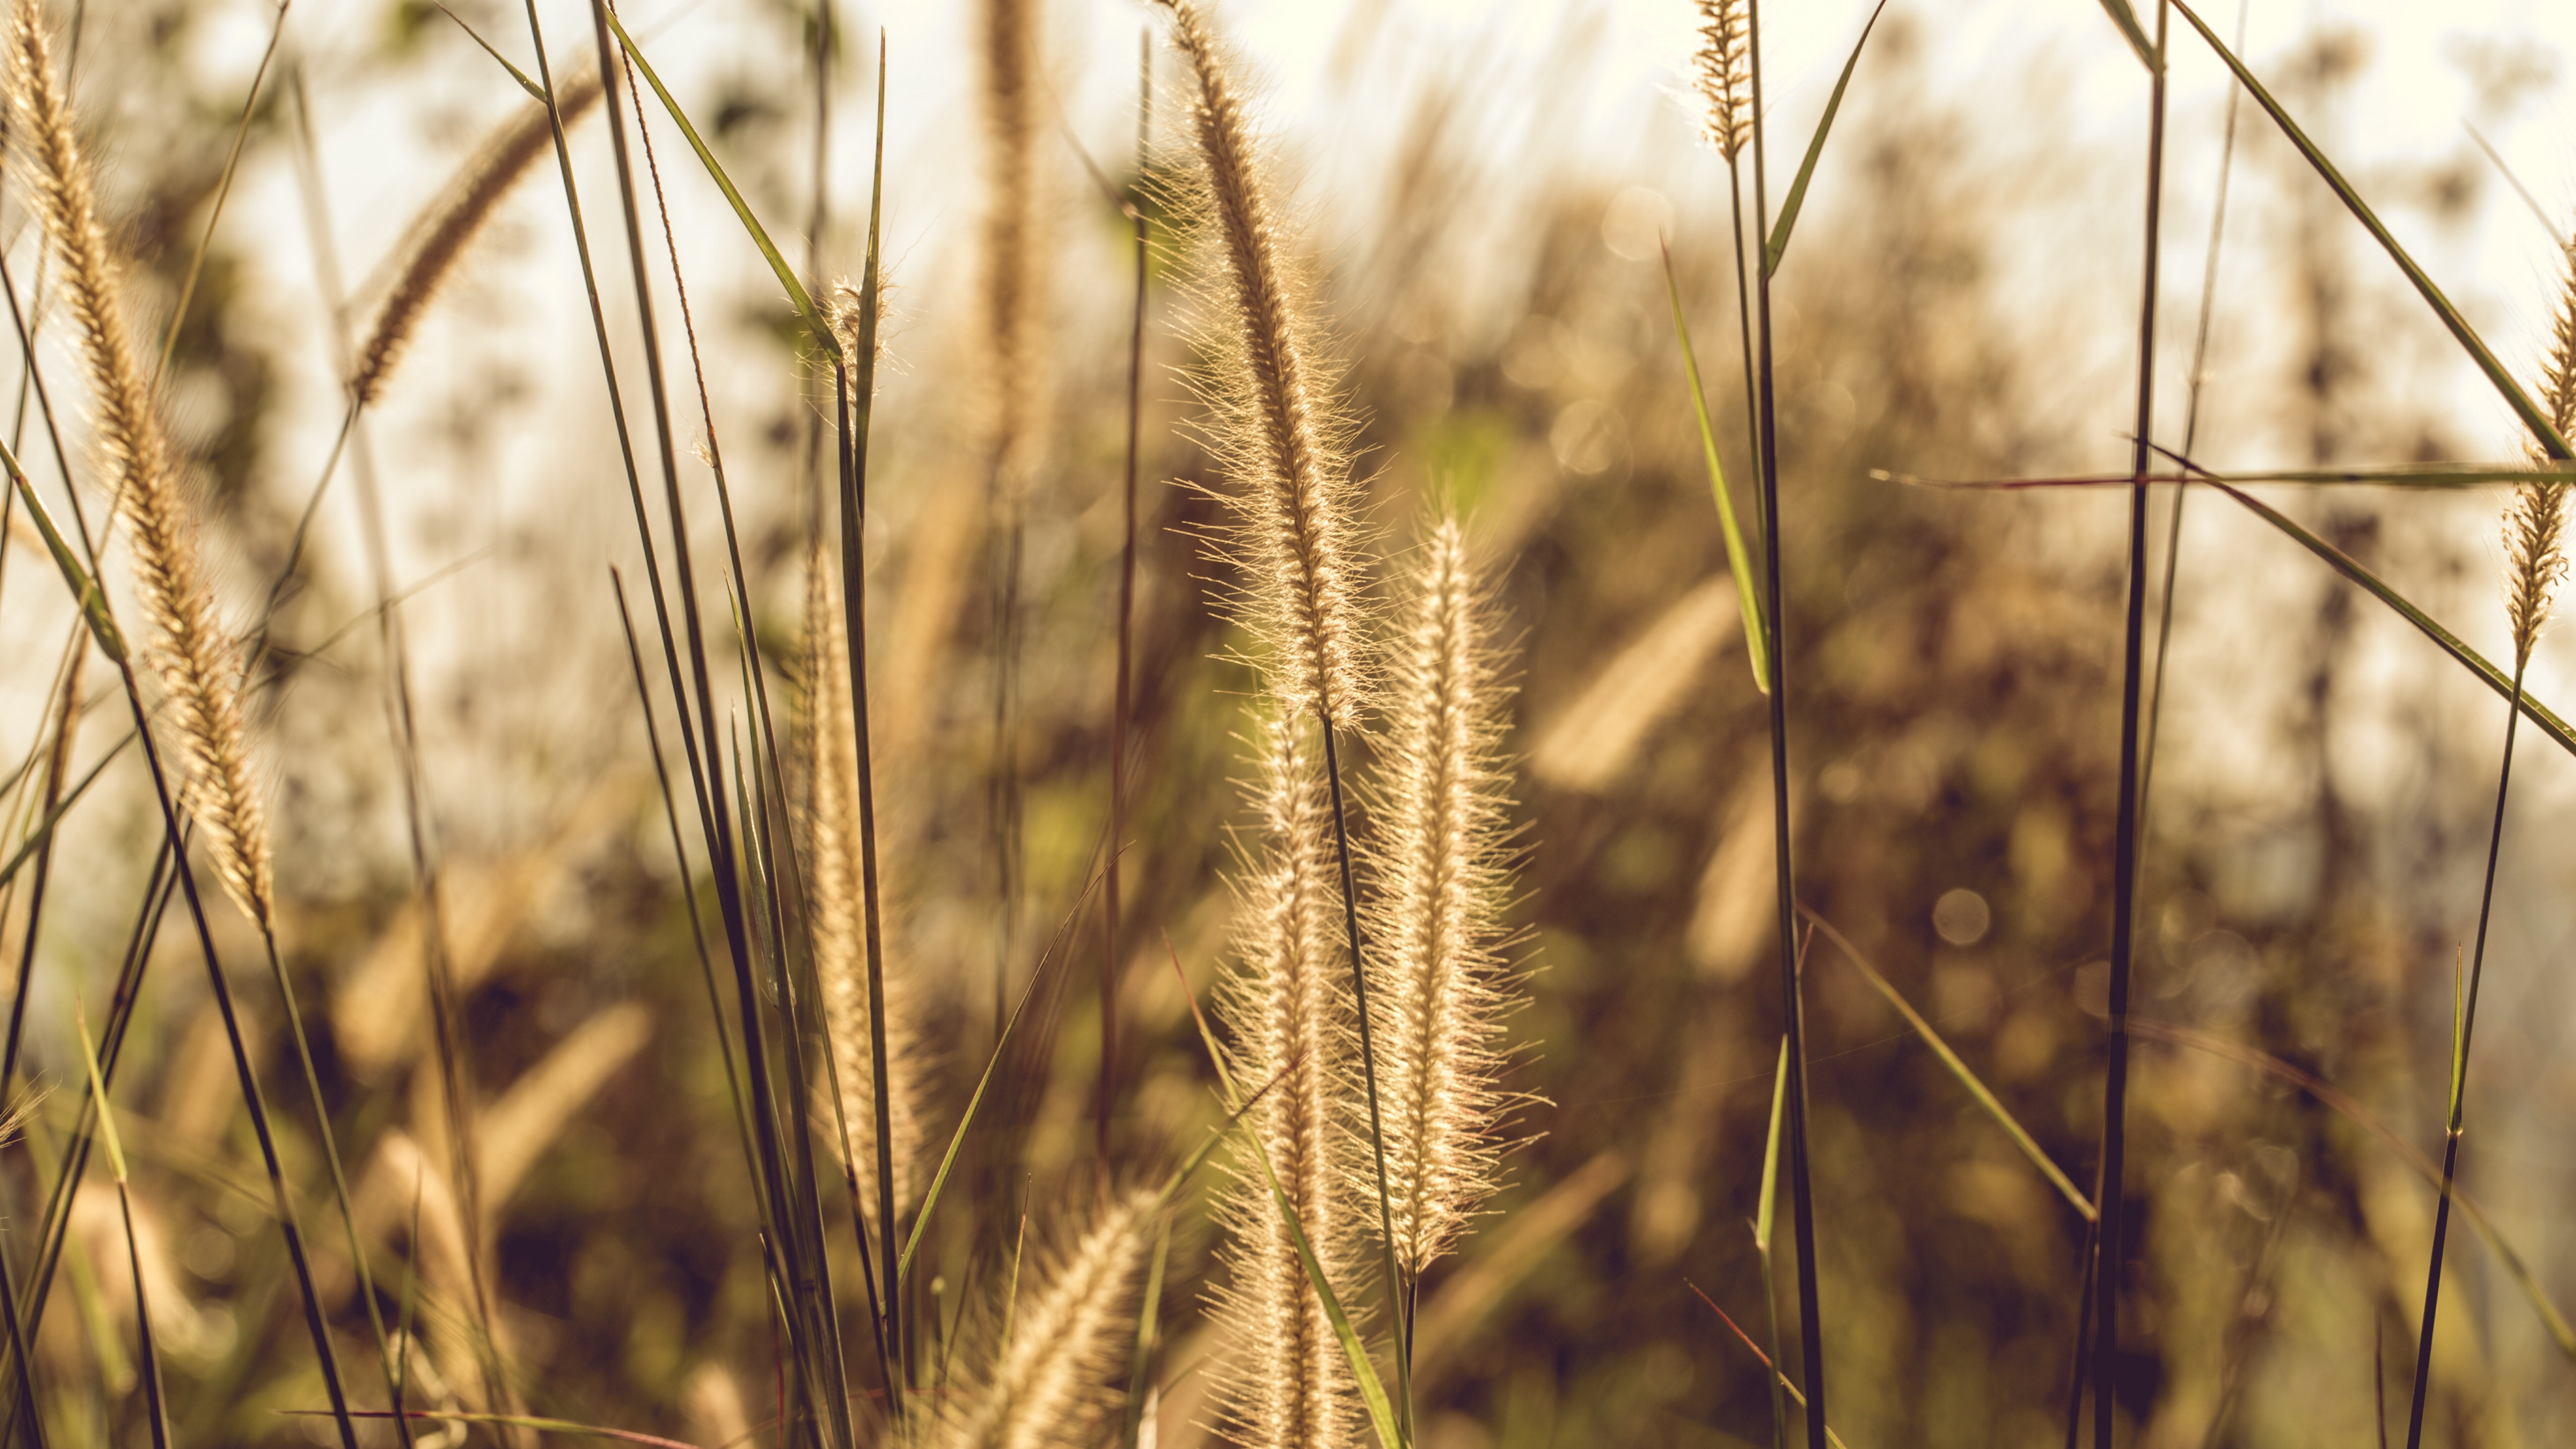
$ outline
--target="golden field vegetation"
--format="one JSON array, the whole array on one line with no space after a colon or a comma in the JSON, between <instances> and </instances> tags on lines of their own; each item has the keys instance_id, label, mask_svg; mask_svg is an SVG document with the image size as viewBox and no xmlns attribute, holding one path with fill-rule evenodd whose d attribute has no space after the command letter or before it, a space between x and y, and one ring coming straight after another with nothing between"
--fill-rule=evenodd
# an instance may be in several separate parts
<instances>
[{"instance_id":1,"label":"golden field vegetation","mask_svg":"<svg viewBox=\"0 0 2576 1449\"><path fill-rule=\"evenodd\" d=\"M2576 1423L2559 1116L2567 1102L2550 819L2576 733L2547 708L2576 385L2576 277L2559 277L2535 357L2499 357L2399 238L2448 235L2489 191L2481 161L2346 179L2300 122L2355 105L2355 36L2245 59L2182 5L2105 0L2093 42L2134 70L2137 127L2116 155L1982 148L1926 13L1859 15L1822 74L1768 77L1750 0L1675 0L1671 93L1638 97L1638 160L1478 140L1584 84L1580 45L1507 88L1417 80L1365 184L1313 194L1220 0L1136 4L1137 74L1078 78L1044 0L960 4L965 220L896 230L925 166L885 155L890 56L859 16L783 3L726 20L739 72L683 49L690 7L397 7L358 26L259 6L257 64L215 86L190 61L218 6L10 3L1 271L14 328L0 588L0 941L14 983L0 1055L0 1423L21 1443L223 1442L1352 1446L2553 1443ZM423 163L353 174L338 125L407 86L438 98ZM2507 448L2425 400L2433 368L2494 387ZM1116 94L1129 139L1094 153L1065 103ZM1363 4L1335 43L1347 66L1400 31ZM2029 239L2069 235L2091 260L2037 283Z\"/></svg>"}]
</instances>

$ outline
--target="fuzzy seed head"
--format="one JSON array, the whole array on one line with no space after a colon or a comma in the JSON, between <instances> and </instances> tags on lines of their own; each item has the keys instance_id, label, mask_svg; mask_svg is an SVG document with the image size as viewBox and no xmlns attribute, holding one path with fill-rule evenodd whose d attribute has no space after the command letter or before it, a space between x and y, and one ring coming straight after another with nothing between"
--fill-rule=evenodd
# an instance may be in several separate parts
<instances>
[{"instance_id":1,"label":"fuzzy seed head","mask_svg":"<svg viewBox=\"0 0 2576 1449\"><path fill-rule=\"evenodd\" d=\"M1371 905L1371 1002L1383 1106L1391 1216L1398 1261L1413 1275L1453 1242L1493 1187L1502 1145L1495 1131L1506 1100L1498 1084L1505 987L1501 951L1509 935L1502 918L1511 880L1506 769L1500 751L1510 690L1498 680L1488 612L1457 521L1438 522L1419 556L1391 665L1393 719L1374 786L1376 831L1369 862L1378 893Z\"/></svg>"},{"instance_id":2,"label":"fuzzy seed head","mask_svg":"<svg viewBox=\"0 0 2576 1449\"><path fill-rule=\"evenodd\" d=\"M15 0L10 23L11 115L17 173L61 263L64 296L78 332L92 401L95 445L116 510L132 528L136 593L157 631L145 654L167 688L183 771L181 800L202 833L220 879L236 903L264 928L272 921L273 877L263 809L252 782L232 651L199 566L196 519L186 500L128 324L121 271L97 214L95 180L51 63L41 0Z\"/></svg>"},{"instance_id":3,"label":"fuzzy seed head","mask_svg":"<svg viewBox=\"0 0 2576 1449\"><path fill-rule=\"evenodd\" d=\"M1235 964L1220 990L1217 1010L1240 1055L1235 1080L1246 1094L1263 1091L1247 1118L1330 1281L1353 1281L1365 1201L1354 1193L1365 1126L1354 1086L1356 1035L1329 804L1307 717L1292 715L1259 725L1260 774L1251 794L1261 826L1241 880ZM1229 1436L1247 1449L1298 1449L1359 1444L1365 1430L1350 1369L1257 1160L1245 1152L1222 1203L1228 1282L1212 1295L1227 1352L1219 1390Z\"/></svg>"},{"instance_id":4,"label":"fuzzy seed head","mask_svg":"<svg viewBox=\"0 0 2576 1449\"><path fill-rule=\"evenodd\" d=\"M982 261L988 444L996 487L1005 503L1016 505L1030 487L1043 452L1050 348L1047 323L1049 251L1045 244L1046 173L1037 160L1042 139L1038 46L1042 28L1036 0L984 0L980 28L988 184Z\"/></svg>"},{"instance_id":5,"label":"fuzzy seed head","mask_svg":"<svg viewBox=\"0 0 2576 1449\"><path fill-rule=\"evenodd\" d=\"M1190 65L1191 125L1202 172L1189 192L1174 199L1199 259L1195 338L1208 362L1192 384L1209 417L1200 432L1234 488L1225 495L1237 521L1215 550L1238 565L1246 578L1235 601L1237 617L1265 643L1268 688L1287 712L1319 715L1341 728L1356 726L1369 702L1361 622L1362 550L1352 530L1351 421L1336 367L1324 357L1309 284L1295 263L1266 185L1264 165L1219 43L1193 0L1159 0L1173 16L1172 38Z\"/></svg>"},{"instance_id":6,"label":"fuzzy seed head","mask_svg":"<svg viewBox=\"0 0 2576 1449\"><path fill-rule=\"evenodd\" d=\"M808 780L805 820L809 931L839 1100L822 1107L827 1120L836 1108L858 1185L857 1201L873 1232L881 1231L872 1019L864 951L863 884L859 855L857 758L846 632L832 557L818 546L809 553L804 626L805 647L801 750ZM880 967L883 979L893 1197L898 1215L911 1205L923 1140L926 1041L909 975Z\"/></svg>"},{"instance_id":7,"label":"fuzzy seed head","mask_svg":"<svg viewBox=\"0 0 2576 1449\"><path fill-rule=\"evenodd\" d=\"M506 196L551 147L554 119L543 106L531 107L493 133L437 200L412 223L409 244L360 350L350 383L353 398L362 406L378 397L428 306L461 257ZM566 79L556 87L556 110L567 129L600 100L602 92L599 76L593 71Z\"/></svg>"},{"instance_id":8,"label":"fuzzy seed head","mask_svg":"<svg viewBox=\"0 0 2576 1449\"><path fill-rule=\"evenodd\" d=\"M2507 511L2502 529L2510 565L2506 599L2518 670L2526 663L2550 612L2555 590L2567 569L2561 546L2567 509L2566 484L2532 483L2521 486ZM2541 368L2542 401L2562 439L2576 431L2576 241L2565 249L2566 276L2555 316L2551 343ZM2536 446L2530 452L2536 465L2550 461Z\"/></svg>"},{"instance_id":9,"label":"fuzzy seed head","mask_svg":"<svg viewBox=\"0 0 2576 1449\"><path fill-rule=\"evenodd\" d=\"M1704 139L1732 165L1751 136L1750 25L1746 0L1697 0L1699 49L1694 53L1694 83L1703 105L1702 128Z\"/></svg>"},{"instance_id":10,"label":"fuzzy seed head","mask_svg":"<svg viewBox=\"0 0 2576 1449\"><path fill-rule=\"evenodd\" d=\"M1044 1275L1031 1298L1014 1316L1010 1343L979 1394L933 1429L929 1441L943 1449L1068 1449L1100 1443L1122 1400L1108 1387L1127 1363L1134 1346L1139 1287L1150 1245L1156 1198L1140 1190L1118 1199L1070 1251Z\"/></svg>"}]
</instances>

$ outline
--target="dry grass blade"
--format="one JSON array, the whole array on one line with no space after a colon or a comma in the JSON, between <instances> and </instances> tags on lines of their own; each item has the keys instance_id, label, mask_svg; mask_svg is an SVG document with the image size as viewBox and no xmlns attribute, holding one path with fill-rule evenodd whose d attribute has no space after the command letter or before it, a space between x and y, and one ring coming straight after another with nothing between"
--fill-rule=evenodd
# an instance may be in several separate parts
<instances>
[{"instance_id":1,"label":"dry grass blade","mask_svg":"<svg viewBox=\"0 0 2576 1449\"><path fill-rule=\"evenodd\" d=\"M1797 1383L1790 1379L1739 1325L1694 1284L1685 1281L1693 1293L1714 1312L1735 1336L1763 1365L1775 1382L1803 1408L1809 1405L1809 1400ZM1838 1435L1827 1424L1822 1432L1826 1441L1840 1449L1847 1449Z\"/></svg>"}]
</instances>

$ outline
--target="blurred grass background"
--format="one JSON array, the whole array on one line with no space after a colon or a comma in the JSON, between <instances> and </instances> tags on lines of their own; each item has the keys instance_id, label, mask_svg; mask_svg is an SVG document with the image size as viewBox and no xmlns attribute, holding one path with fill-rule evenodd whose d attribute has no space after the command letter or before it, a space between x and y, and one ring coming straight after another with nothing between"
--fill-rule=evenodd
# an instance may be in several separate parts
<instances>
[{"instance_id":1,"label":"blurred grass background","mask_svg":"<svg viewBox=\"0 0 2576 1449\"><path fill-rule=\"evenodd\" d=\"M1753 690L1654 258L1671 237L1730 470L1746 467L1719 168L1699 152L1677 86L1686 7L1474 22L1402 1L1258 12L1234 29L1284 71L1274 99L1366 420L1375 521L1406 544L1425 498L1467 512L1522 646L1517 747L1533 1004L1516 1021L1517 1186L1426 1291L1421 1396L1428 1445L1735 1445L1767 1438L1764 1375L1684 1282L1759 1323L1753 1215L1779 1004L1758 966L1774 948L1761 698ZM2090 1184L2099 1114L2117 682L2118 500L1919 491L1868 477L2017 475L2115 465L2128 403L2138 146L2117 34L2087 5L1899 5L1881 22L1782 282L1782 447L1798 856L1807 903L1927 1014L2078 1183ZM527 1402L712 1445L749 1430L775 1393L753 1218L603 567L633 551L557 188L544 167L466 266L372 421L484 1125L499 1312ZM871 498L891 942L936 983L942 1135L991 1045L996 938L1015 988L1071 919L935 1250L945 1294L985 1294L1023 1208L1041 1238L1097 1172L1086 1127L1098 1041L1086 883L1105 821L1126 224L1050 136L1053 448L1031 497L1014 770L1022 784L1020 914L999 921L989 818L996 741L985 718L996 633L976 438L973 103L960 6L892 22L891 376ZM2246 514L2194 497L2157 761L2138 1011L2329 1081L2426 1152L2440 1141L2449 960L2473 922L2492 700L2402 625ZM2139 1048L2122 1401L2139 1443L2366 1442L2375 1344L2402 1383L2433 1195L2392 1150L2314 1091L2206 1049L2151 1038ZM1832 946L1807 964L1828 1353L1835 1426L1853 1446L2057 1443L2069 1377L2083 1227ZM293 13L240 194L181 324L170 411L206 467L209 548L245 610L285 547L336 410L312 217L354 281L481 135L524 102L434 7ZM404 825L354 511L336 491L290 603L255 736L272 783L290 965L370 1229L408 1262L410 1153L435 1120ZM1212 1118L1202 1058L1170 962L1205 996L1222 946L1247 676L1208 607L1208 480L1167 370L1150 382L1118 1138L1143 1174ZM2202 456L2228 465L2504 455L2509 433L2458 386L2467 371L2300 161L2253 119L2241 129L2217 291ZM2534 352L2556 255L2550 236L2454 124L2390 143L2386 112L2446 102L2496 136L2544 201L2569 189L2565 76L2536 9L2459 32L2433 85L2390 58L2415 21L2350 7L2254 7L2252 59L2333 143L2515 365ZM273 1411L318 1402L190 940L170 929L124 1076L183 1439L272 1442L305 1431ZM2565 1137L2570 855L2554 828L2576 770L2528 741L2501 896L2465 1181L2558 1302L2576 1301ZM86 11L77 74L123 242L167 307L220 170L253 58L275 16L244 3L139 4ZM697 176L671 174L765 635L794 657L805 399L772 281ZM639 6L629 19L783 236L809 205L803 34L790 3ZM77 1080L71 997L103 998L158 836L149 798L125 773L68 825L36 958L31 1054L40 1081ZM2462 1241L2437 1361L2436 1443L2559 1443L2576 1426L2569 1362L2483 1246ZM2333 490L2285 504L2483 647L2501 640L2487 498ZM122 1307L106 1201L75 1220L100 1285L49 1316L40 1361L62 1438L140 1443L102 1336ZM2163 413L2179 416L2225 97L2193 55L2177 99ZM1138 15L1114 4L1049 17L1053 104L1121 180ZM40 556L15 545L0 583L0 747L36 740L51 643L71 616ZM1184 1235L1162 1368L1160 1443L1194 1442L1203 1234ZM864 53L878 17L851 10L825 244L856 271ZM1859 16L1787 22L1779 134L1800 134ZM44 1133L0 1160L11 1220L32 1211ZM522 54L508 6L458 7L505 54ZM575 133L587 195L606 195L605 139ZM2534 692L2570 693L2563 640L2544 644ZM1638 84L1645 40L1669 36L1668 75ZM35 264L15 204L2 214L23 278ZM548 22L569 56L586 31L570 10Z\"/></svg>"}]
</instances>

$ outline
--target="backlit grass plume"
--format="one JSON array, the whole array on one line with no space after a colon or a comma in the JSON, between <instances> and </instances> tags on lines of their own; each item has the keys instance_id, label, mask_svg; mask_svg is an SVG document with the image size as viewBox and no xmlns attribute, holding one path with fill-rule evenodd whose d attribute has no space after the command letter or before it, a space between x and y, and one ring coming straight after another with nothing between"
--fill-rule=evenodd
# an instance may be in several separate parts
<instances>
[{"instance_id":1,"label":"backlit grass plume","mask_svg":"<svg viewBox=\"0 0 2576 1449\"><path fill-rule=\"evenodd\" d=\"M1340 369L1323 355L1309 287L1290 252L1243 107L1218 42L1193 0L1159 0L1173 14L1172 37L1191 67L1191 126L1204 173L1180 207L1202 263L1197 342L1211 360L1193 387L1212 416L1203 433L1236 490L1228 497L1239 521L1224 548L1246 572L1239 617L1269 645L1263 664L1271 689L1291 713L1318 713L1338 727L1356 726L1367 703L1358 598L1361 567L1351 525L1350 420L1341 392Z\"/></svg>"},{"instance_id":2,"label":"backlit grass plume","mask_svg":"<svg viewBox=\"0 0 2576 1449\"><path fill-rule=\"evenodd\" d=\"M803 751L808 783L805 824L809 923L815 967L838 1091L837 1106L860 1207L874 1230L879 1212L873 1055L864 947L862 876L859 852L857 765L845 627L836 566L819 546L809 555L804 627ZM925 1046L907 976L889 969L884 978L893 1200L899 1215L910 1205L924 1131L921 1092Z\"/></svg>"},{"instance_id":3,"label":"backlit grass plume","mask_svg":"<svg viewBox=\"0 0 2576 1449\"><path fill-rule=\"evenodd\" d=\"M1241 888L1236 963L1219 996L1219 1010L1241 1057L1234 1079L1260 1096L1248 1119L1330 1282L1349 1282L1363 1222L1376 1217L1359 1195L1359 1106L1352 1085L1355 1027L1328 801L1306 720L1291 715L1263 723L1258 741L1262 756L1255 794L1261 837ZM1230 1436L1251 1449L1300 1449L1356 1443L1365 1432L1350 1368L1257 1162L1246 1157L1223 1204L1229 1282L1215 1294L1226 1358L1219 1386Z\"/></svg>"},{"instance_id":4,"label":"backlit grass plume","mask_svg":"<svg viewBox=\"0 0 2576 1449\"><path fill-rule=\"evenodd\" d=\"M1496 1045L1504 1009L1499 949L1508 934L1501 917L1510 882L1503 710L1511 692L1497 677L1490 622L1458 522L1442 519L1421 551L1390 662L1389 708L1393 716L1378 772L1370 964L1397 1257L1412 1276L1451 1243L1494 1185L1501 1108Z\"/></svg>"},{"instance_id":5,"label":"backlit grass plume","mask_svg":"<svg viewBox=\"0 0 2576 1449\"><path fill-rule=\"evenodd\" d=\"M2519 675L2549 614L2553 593L2566 571L2561 545L2566 514L2566 489L2558 484L2527 484L2520 488L2505 517L2504 532L2511 568L2506 599ZM2567 278L2554 322L2551 344L2543 366L2541 400L2562 438L2576 431L2576 242L2566 249ZM2534 462L2549 461L2534 449Z\"/></svg>"},{"instance_id":6,"label":"backlit grass plume","mask_svg":"<svg viewBox=\"0 0 2576 1449\"><path fill-rule=\"evenodd\" d=\"M419 320L458 261L509 192L551 148L554 120L545 107L537 104L500 127L410 228L411 244L403 253L360 351L350 384L352 396L361 405L373 402L396 365ZM567 128L598 102L602 93L597 72L586 72L564 81L557 89L556 109Z\"/></svg>"},{"instance_id":7,"label":"backlit grass plume","mask_svg":"<svg viewBox=\"0 0 2576 1449\"><path fill-rule=\"evenodd\" d=\"M1139 1283L1144 1274L1158 1198L1151 1192L1132 1192L1116 1200L1010 1316L1009 1339L983 1390L937 1424L928 1440L942 1449L1045 1449L1102 1443L1113 1428L1121 1400L1112 1385L1133 1353Z\"/></svg>"},{"instance_id":8,"label":"backlit grass plume","mask_svg":"<svg viewBox=\"0 0 2576 1449\"><path fill-rule=\"evenodd\" d=\"M204 836L221 881L238 905L265 929L271 919L273 896L269 838L249 765L233 655L200 567L196 523L134 345L125 305L122 273L97 214L94 176L76 136L69 105L51 64L41 0L16 0L10 24L11 100L17 171L60 261L62 293L78 333L92 398L95 445L117 507L130 524L137 594L157 630L147 654L170 695L170 715L186 766L181 797Z\"/></svg>"},{"instance_id":9,"label":"backlit grass plume","mask_svg":"<svg viewBox=\"0 0 2576 1449\"><path fill-rule=\"evenodd\" d=\"M1751 136L1752 98L1749 58L1750 25L1745 0L1697 0L1699 47L1693 58L1693 80L1703 102L1702 129L1704 138L1732 165Z\"/></svg>"},{"instance_id":10,"label":"backlit grass plume","mask_svg":"<svg viewBox=\"0 0 2576 1449\"><path fill-rule=\"evenodd\" d=\"M1051 254L1044 245L1045 171L1037 164L1042 133L1038 70L1041 21L1037 0L982 0L980 24L988 178L984 233L982 300L991 413L988 422L996 488L1015 504L1029 488L1043 445L1046 375L1050 360L1046 286Z\"/></svg>"}]
</instances>

